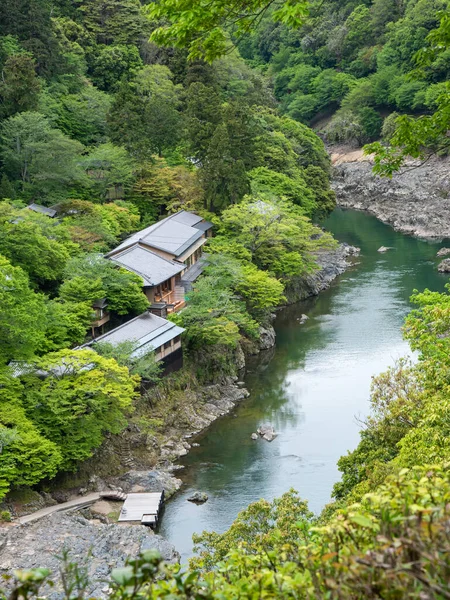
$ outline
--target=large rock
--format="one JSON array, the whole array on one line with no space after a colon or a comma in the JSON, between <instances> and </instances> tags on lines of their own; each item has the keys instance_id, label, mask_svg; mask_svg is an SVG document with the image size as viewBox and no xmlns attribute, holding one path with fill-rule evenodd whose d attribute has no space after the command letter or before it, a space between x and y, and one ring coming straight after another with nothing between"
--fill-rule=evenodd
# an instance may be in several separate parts
<instances>
[{"instance_id":1,"label":"large rock","mask_svg":"<svg viewBox=\"0 0 450 600\"><path fill-rule=\"evenodd\" d=\"M197 491L190 496L186 499L190 502L198 504L202 504L206 502L208 500L208 496L206 493Z\"/></svg>"},{"instance_id":2,"label":"large rock","mask_svg":"<svg viewBox=\"0 0 450 600\"><path fill-rule=\"evenodd\" d=\"M157 549L166 561L175 563L179 561L179 555L173 546L144 526L132 526L112 524L105 525L79 516L66 513L56 513L31 523L0 530L0 574L10 575L15 569L27 569L41 567L50 569L55 588L45 586L40 593L51 600L58 600L63 597L59 571L61 562L58 558L65 550L69 550L69 559L86 565L89 583L85 596L101 598L108 596L105 582L114 568L123 566L127 558L137 556L139 552L149 549Z\"/></svg>"},{"instance_id":3,"label":"large rock","mask_svg":"<svg viewBox=\"0 0 450 600\"><path fill-rule=\"evenodd\" d=\"M287 284L285 293L289 305L296 302L318 294L329 287L333 281L350 267L355 257L359 256L360 248L343 243L333 250L321 250L316 255L316 259L319 269L307 277L290 279Z\"/></svg>"},{"instance_id":4,"label":"large rock","mask_svg":"<svg viewBox=\"0 0 450 600\"><path fill-rule=\"evenodd\" d=\"M265 440L270 442L274 440L276 436L276 434L273 426L268 424L263 424L265 425L261 425L257 430L257 433Z\"/></svg>"},{"instance_id":5,"label":"large rock","mask_svg":"<svg viewBox=\"0 0 450 600\"><path fill-rule=\"evenodd\" d=\"M174 494L182 485L182 481L165 470L153 470L139 471L131 470L122 476L113 480L117 487L120 487L124 492L128 493L140 491L143 492L160 492L164 490L166 499Z\"/></svg>"},{"instance_id":6,"label":"large rock","mask_svg":"<svg viewBox=\"0 0 450 600\"><path fill-rule=\"evenodd\" d=\"M334 166L332 184L339 206L367 211L373 214L382 221L391 225L398 231L424 238L443 238L450 237L450 197L448 193L450 186L450 158L433 158L422 166L416 161L407 165L403 173L395 174L392 179L379 177L372 173L372 164L368 157L363 157L361 151L332 156Z\"/></svg>"},{"instance_id":7,"label":"large rock","mask_svg":"<svg viewBox=\"0 0 450 600\"><path fill-rule=\"evenodd\" d=\"M450 248L444 247L437 252L437 257L439 257L446 256L450 254Z\"/></svg>"},{"instance_id":8,"label":"large rock","mask_svg":"<svg viewBox=\"0 0 450 600\"><path fill-rule=\"evenodd\" d=\"M266 327L260 326L259 331L259 350L266 350L275 346L276 340L276 336L274 328L270 325Z\"/></svg>"},{"instance_id":9,"label":"large rock","mask_svg":"<svg viewBox=\"0 0 450 600\"><path fill-rule=\"evenodd\" d=\"M438 268L438 271L444 273L450 273L450 258L447 258L440 262L437 268Z\"/></svg>"}]
</instances>

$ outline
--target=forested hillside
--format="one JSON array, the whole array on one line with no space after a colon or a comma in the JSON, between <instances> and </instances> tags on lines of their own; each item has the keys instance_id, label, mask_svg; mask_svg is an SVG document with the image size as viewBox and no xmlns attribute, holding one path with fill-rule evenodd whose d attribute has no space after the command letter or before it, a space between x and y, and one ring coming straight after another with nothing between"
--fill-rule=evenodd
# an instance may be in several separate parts
<instances>
[{"instance_id":1,"label":"forested hillside","mask_svg":"<svg viewBox=\"0 0 450 600\"><path fill-rule=\"evenodd\" d=\"M147 17L139 0L7 0L0 5L0 251L1 268L0 365L2 379L0 497L12 486L33 485L63 470L73 470L101 444L107 432L120 433L133 411L140 377L156 383L160 370L150 358L131 362L132 345L114 350L98 345L99 356L91 349L71 350L85 341L93 318L93 303L105 298L114 325L141 313L149 306L140 277L104 259L102 255L128 235L179 209L195 210L214 220L217 234L210 246L211 266L192 293L188 307L175 319L187 329L184 344L188 367L203 382L234 370L234 353L242 337L257 341L260 324L267 323L270 310L284 301L284 287L289 278L305 276L315 270L314 251L334 245L332 239L313 226L309 220L334 208L334 196L329 187L329 161L321 140L303 124L279 115L268 81L245 64L236 51L211 65L201 60L188 61L186 50L163 49L148 41L156 23ZM37 203L39 213L27 207Z\"/></svg>"},{"instance_id":2,"label":"forested hillside","mask_svg":"<svg viewBox=\"0 0 450 600\"><path fill-rule=\"evenodd\" d=\"M267 15L255 30L238 43L241 54L253 65L273 78L274 92L283 113L302 122L315 124L324 132L329 141L352 141L362 144L382 136L387 142L392 135L394 118L400 114L411 114L416 116L434 112L439 95L448 90L446 83L450 75L450 54L448 49L432 59L426 71L417 72L416 54L424 48L428 33L437 27L443 14L449 10L448 0L386 0L338 2L311 2L310 17L297 31L276 23ZM331 122L320 121L332 116Z\"/></svg>"}]
</instances>

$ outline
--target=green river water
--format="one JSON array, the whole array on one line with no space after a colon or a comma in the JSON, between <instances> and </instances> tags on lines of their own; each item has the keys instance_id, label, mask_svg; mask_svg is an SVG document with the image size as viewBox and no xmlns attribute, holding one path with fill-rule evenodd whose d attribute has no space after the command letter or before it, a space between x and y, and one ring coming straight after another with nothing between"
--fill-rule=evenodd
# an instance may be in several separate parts
<instances>
[{"instance_id":1,"label":"green river water","mask_svg":"<svg viewBox=\"0 0 450 600\"><path fill-rule=\"evenodd\" d=\"M329 500L333 484L340 478L336 463L339 457L358 444L358 418L367 414L371 376L379 373L410 351L401 334L402 321L410 309L409 298L413 289L443 290L448 278L437 273L436 251L444 244L430 243L400 234L368 214L337 209L323 224L338 240L361 247L361 255L354 266L334 282L331 288L318 296L280 311L274 324L277 335L276 348L261 355L249 364L245 382L250 394L232 413L218 420L196 440L201 444L180 461L185 467L180 476L185 483L179 493L167 503L159 532L177 547L184 564L192 553L192 534L206 529L221 532L228 528L239 512L251 502L264 498L271 500L293 487L308 501L311 509L318 513ZM273 442L253 441L250 436L263 422L272 424L279 435ZM195 490L206 492L210 499L203 505L191 504L186 498ZM309 319L303 326L297 321L302 313L308 314ZM381 245L394 248L385 254L376 252Z\"/></svg>"}]
</instances>

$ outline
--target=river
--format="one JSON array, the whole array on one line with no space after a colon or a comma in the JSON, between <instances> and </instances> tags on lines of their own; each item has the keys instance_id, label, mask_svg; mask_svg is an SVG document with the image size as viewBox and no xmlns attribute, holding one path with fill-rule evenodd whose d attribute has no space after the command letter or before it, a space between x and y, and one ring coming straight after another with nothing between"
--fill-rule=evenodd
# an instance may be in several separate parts
<instances>
[{"instance_id":1,"label":"river","mask_svg":"<svg viewBox=\"0 0 450 600\"><path fill-rule=\"evenodd\" d=\"M318 296L280 311L274 324L277 335L276 348L261 355L249 364L245 382L250 395L234 412L218 420L196 440L201 444L180 462L186 467L181 473L184 485L178 494L167 503L159 532L177 547L184 564L192 553L192 534L206 529L221 532L228 528L241 509L262 497L271 500L293 487L308 501L311 509L318 513L330 499L333 485L340 477L336 464L339 457L358 445L359 419L368 413L371 376L383 371L398 358L409 353L408 345L402 338L401 329L404 318L410 309L409 298L413 289L443 290L448 278L436 271L438 245L402 235L366 213L337 209L323 224L338 240L361 247L361 255L354 266L333 283L332 287ZM261 423L272 423L279 435L272 443L250 437ZM186 498L195 490L206 492L210 499L203 505L191 504ZM305 312L310 319L302 326L297 319ZM381 245L393 248L384 254L376 252Z\"/></svg>"}]
</instances>

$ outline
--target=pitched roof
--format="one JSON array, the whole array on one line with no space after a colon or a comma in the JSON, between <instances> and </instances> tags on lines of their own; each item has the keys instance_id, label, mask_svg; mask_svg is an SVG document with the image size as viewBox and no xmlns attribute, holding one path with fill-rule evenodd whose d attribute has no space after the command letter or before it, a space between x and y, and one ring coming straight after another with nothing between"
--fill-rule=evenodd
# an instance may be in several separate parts
<instances>
[{"instance_id":1,"label":"pitched roof","mask_svg":"<svg viewBox=\"0 0 450 600\"><path fill-rule=\"evenodd\" d=\"M87 343L89 346L98 342L107 342L115 345L127 341L135 341L136 347L131 356L136 358L142 356L159 347L184 332L184 329L167 320L148 312L145 312L105 334Z\"/></svg>"},{"instance_id":2,"label":"pitched roof","mask_svg":"<svg viewBox=\"0 0 450 600\"><path fill-rule=\"evenodd\" d=\"M31 204L27 206L27 208L34 211L48 216L52 219L57 213L57 211L53 209L42 206L35 203L31 203Z\"/></svg>"},{"instance_id":3,"label":"pitched roof","mask_svg":"<svg viewBox=\"0 0 450 600\"><path fill-rule=\"evenodd\" d=\"M143 278L145 286L155 286L170 278L185 269L185 265L176 261L166 259L137 243L110 257L114 262L130 271L135 273Z\"/></svg>"},{"instance_id":4,"label":"pitched roof","mask_svg":"<svg viewBox=\"0 0 450 600\"><path fill-rule=\"evenodd\" d=\"M202 217L186 211L180 211L134 234L125 240L118 246L107 254L108 258L119 251L140 242L154 248L162 250L176 257L181 255L196 241L202 237L204 231L212 227L212 225L203 221Z\"/></svg>"}]
</instances>

